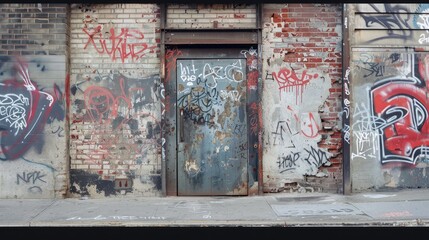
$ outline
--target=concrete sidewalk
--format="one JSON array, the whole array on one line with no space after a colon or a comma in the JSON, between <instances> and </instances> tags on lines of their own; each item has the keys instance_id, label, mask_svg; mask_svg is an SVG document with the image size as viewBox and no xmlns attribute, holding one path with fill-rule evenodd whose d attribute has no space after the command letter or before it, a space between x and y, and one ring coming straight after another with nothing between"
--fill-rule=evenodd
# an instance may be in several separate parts
<instances>
[{"instance_id":1,"label":"concrete sidewalk","mask_svg":"<svg viewBox=\"0 0 429 240\"><path fill-rule=\"evenodd\" d=\"M137 226L188 227L225 226L235 227L240 226L275 227L330 226L429 226L429 189L416 189L382 192L371 192L348 195L321 193L271 193L260 196L230 197L139 197L131 198L126 196L110 198L80 200L82 199L0 199L0 226Z\"/></svg>"}]
</instances>

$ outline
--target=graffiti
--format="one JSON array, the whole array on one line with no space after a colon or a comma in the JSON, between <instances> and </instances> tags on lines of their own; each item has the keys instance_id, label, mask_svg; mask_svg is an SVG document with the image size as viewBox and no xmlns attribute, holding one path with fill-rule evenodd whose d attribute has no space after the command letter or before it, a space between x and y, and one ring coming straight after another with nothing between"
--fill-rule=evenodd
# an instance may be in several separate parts
<instances>
[{"instance_id":1,"label":"graffiti","mask_svg":"<svg viewBox=\"0 0 429 240\"><path fill-rule=\"evenodd\" d=\"M417 41L421 44L429 43L429 37L424 34L421 34L419 40Z\"/></svg>"},{"instance_id":2,"label":"graffiti","mask_svg":"<svg viewBox=\"0 0 429 240\"><path fill-rule=\"evenodd\" d=\"M380 118L374 124L374 129L381 135L378 137L381 150L380 155L381 163L394 162L392 161L414 164L421 158L426 158L429 151L429 139L427 136L429 132L429 124L427 120L429 116L428 111L429 104L426 96L427 90L425 82L417 78L424 74L422 72L417 75L413 72L411 77L390 77L376 82L370 91L371 112L373 116ZM416 69L422 70L420 67Z\"/></svg>"},{"instance_id":3,"label":"graffiti","mask_svg":"<svg viewBox=\"0 0 429 240\"><path fill-rule=\"evenodd\" d=\"M314 138L318 136L319 135L319 131L320 129L313 115L314 114L310 112L305 118L302 117L300 118L305 120L301 120L301 133L305 136L309 138Z\"/></svg>"},{"instance_id":4,"label":"graffiti","mask_svg":"<svg viewBox=\"0 0 429 240\"><path fill-rule=\"evenodd\" d=\"M233 131L234 134L244 134L246 129L246 125L242 124L236 124Z\"/></svg>"},{"instance_id":5,"label":"graffiti","mask_svg":"<svg viewBox=\"0 0 429 240\"><path fill-rule=\"evenodd\" d=\"M59 126L58 126L56 130L52 131L51 132L51 133L56 134L57 134L58 137L64 137L64 128Z\"/></svg>"},{"instance_id":6,"label":"graffiti","mask_svg":"<svg viewBox=\"0 0 429 240\"><path fill-rule=\"evenodd\" d=\"M191 92L182 95L178 100L178 106L183 108L185 116L195 122L205 123L210 121L214 115L212 111L213 106L217 103L217 101L219 94L216 88L211 89L204 87L199 86L192 88Z\"/></svg>"},{"instance_id":7,"label":"graffiti","mask_svg":"<svg viewBox=\"0 0 429 240\"><path fill-rule=\"evenodd\" d=\"M214 108L216 106L224 107L224 109L231 108L231 104L226 100L240 101L242 94L238 86L236 90L231 84L243 81L243 74L241 61L232 61L232 64L225 64L224 66L214 65L209 63L199 62L192 60L183 60L178 63L179 72L178 74L186 84L194 87L186 88L182 85L179 85L178 105L183 111L185 117L195 122L202 123L212 122L216 114ZM225 89L218 90L217 86L219 80L232 81L232 83L223 87ZM222 81L224 86L226 83ZM196 86L193 86L195 82ZM219 101L221 100L226 102Z\"/></svg>"},{"instance_id":8,"label":"graffiti","mask_svg":"<svg viewBox=\"0 0 429 240\"><path fill-rule=\"evenodd\" d=\"M249 114L250 130L251 134L256 135L258 132L258 107L257 103L254 102L250 104L249 109Z\"/></svg>"},{"instance_id":9,"label":"graffiti","mask_svg":"<svg viewBox=\"0 0 429 240\"><path fill-rule=\"evenodd\" d=\"M138 30L125 28L120 28L120 33L116 34L115 30L112 26L109 31L106 31L103 35L102 30L103 26L99 25L92 29L82 28L83 32L87 34L88 39L83 49L87 49L88 45L91 44L96 51L101 54L108 54L114 62L119 57L123 64L126 59L130 58L134 61L139 59L143 57L148 50L152 50L157 47L155 46L148 47L147 43L143 42L144 38L143 33ZM103 36L107 33L109 37Z\"/></svg>"},{"instance_id":10,"label":"graffiti","mask_svg":"<svg viewBox=\"0 0 429 240\"><path fill-rule=\"evenodd\" d=\"M163 220L167 219L165 217L153 216L136 216L132 215L116 216L108 216L98 215L94 217L80 217L76 216L72 217L66 219L66 221L77 220L92 220L90 221L97 220Z\"/></svg>"},{"instance_id":11,"label":"graffiti","mask_svg":"<svg viewBox=\"0 0 429 240\"><path fill-rule=\"evenodd\" d=\"M415 26L426 31L427 34L428 32L429 34L429 16L425 15L428 13L429 13L429 8L428 10L429 5L427 4L419 4L419 6L416 12L420 12L423 14L416 14L414 17L414 22ZM426 33L422 33L418 41L421 44L427 43L429 42L429 38Z\"/></svg>"},{"instance_id":12,"label":"graffiti","mask_svg":"<svg viewBox=\"0 0 429 240\"><path fill-rule=\"evenodd\" d=\"M241 95L241 93L237 90L220 90L220 94L219 95L222 100L232 99L230 100L234 101L240 101Z\"/></svg>"},{"instance_id":13,"label":"graffiti","mask_svg":"<svg viewBox=\"0 0 429 240\"><path fill-rule=\"evenodd\" d=\"M349 144L350 144L350 126L346 124L345 124L343 129L344 135L343 137L345 142Z\"/></svg>"},{"instance_id":14,"label":"graffiti","mask_svg":"<svg viewBox=\"0 0 429 240\"><path fill-rule=\"evenodd\" d=\"M349 66L345 73L343 81L343 89L344 93L343 102L343 110L344 126L342 130L343 134L343 138L347 144L350 144L350 126L346 125L349 123L350 109L350 103L349 98L350 94L349 83L349 75L351 71Z\"/></svg>"},{"instance_id":15,"label":"graffiti","mask_svg":"<svg viewBox=\"0 0 429 240\"><path fill-rule=\"evenodd\" d=\"M313 113L309 112L310 113L303 113L300 119L297 115L293 110L291 106L288 106L287 109L292 112L296 122L300 124L301 130L300 132L305 136L309 138L314 138L318 136L319 136L320 127L314 117Z\"/></svg>"},{"instance_id":16,"label":"graffiti","mask_svg":"<svg viewBox=\"0 0 429 240\"><path fill-rule=\"evenodd\" d=\"M353 118L354 119L352 127L354 139L355 151L351 154L352 159L357 158L367 159L367 157L371 158L376 156L379 150L378 142L377 142L379 135L375 130L377 125L385 124L384 120L378 117L372 116L370 111L363 102L361 105L355 104Z\"/></svg>"},{"instance_id":17,"label":"graffiti","mask_svg":"<svg viewBox=\"0 0 429 240\"><path fill-rule=\"evenodd\" d=\"M241 60L225 66L213 66L207 62L202 69L196 69L192 59L192 64L183 67L182 63L179 63L180 79L184 82L186 82L187 86L193 86L195 81L204 82L205 86L212 88L216 87L219 80L227 80L235 82L240 82L244 79L244 75L242 71ZM200 74L196 75L198 71Z\"/></svg>"},{"instance_id":18,"label":"graffiti","mask_svg":"<svg viewBox=\"0 0 429 240\"><path fill-rule=\"evenodd\" d=\"M248 148L247 143L243 143L245 144L240 144L239 149L241 150L238 152L238 156L239 155L241 160L247 160L247 156L248 156L247 152ZM231 163L229 166L233 166ZM237 160L239 159L235 159L233 160Z\"/></svg>"},{"instance_id":19,"label":"graffiti","mask_svg":"<svg viewBox=\"0 0 429 240\"><path fill-rule=\"evenodd\" d=\"M282 68L276 73L277 72L272 72L273 77L276 81L278 83L280 92L283 90L284 91L292 91L292 90L296 91L296 102L298 105L298 100L300 95L301 97L300 99L302 103L302 94L304 90L304 88L310 81L310 80L318 77L318 74L307 74L306 70L303 71L300 78L297 76L296 72L292 69Z\"/></svg>"},{"instance_id":20,"label":"graffiti","mask_svg":"<svg viewBox=\"0 0 429 240\"><path fill-rule=\"evenodd\" d=\"M303 167L304 162L309 168L316 169L328 162L328 154L320 149L318 150L311 146L309 148L304 148L303 154L307 156L302 156L300 152L292 152L286 155L283 152L282 156L278 157L277 165L281 174L288 171L292 171L299 167Z\"/></svg>"},{"instance_id":21,"label":"graffiti","mask_svg":"<svg viewBox=\"0 0 429 240\"><path fill-rule=\"evenodd\" d=\"M174 208L179 209L185 209L192 213L196 213L199 214L203 213L206 219L207 218L211 218L210 213L211 206L210 203L202 203L195 201L191 201L187 202L183 201L179 201L174 207Z\"/></svg>"},{"instance_id":22,"label":"graffiti","mask_svg":"<svg viewBox=\"0 0 429 240\"><path fill-rule=\"evenodd\" d=\"M286 147L287 148L295 148L295 146L291 138L289 136L289 144L284 144L284 134L286 134L286 128L288 131L288 135L291 136L292 134L292 132L290 128L288 123L285 121L278 121L276 129L277 130L271 133L275 136L274 137L273 145L278 145L280 144Z\"/></svg>"},{"instance_id":23,"label":"graffiti","mask_svg":"<svg viewBox=\"0 0 429 240\"><path fill-rule=\"evenodd\" d=\"M258 66L258 60L257 58L258 54L256 49L252 49L254 48L252 47L248 50L242 50L240 53L244 55L244 56L247 60L247 65L249 70L257 70Z\"/></svg>"},{"instance_id":24,"label":"graffiti","mask_svg":"<svg viewBox=\"0 0 429 240\"><path fill-rule=\"evenodd\" d=\"M361 212L347 204L336 205L326 204L319 204L318 206L314 206L313 209L307 207L303 205L298 207L294 206L294 207L288 209L285 205L272 205L276 213L277 211L279 216L304 216L309 215L307 216L326 215L351 215L362 214Z\"/></svg>"},{"instance_id":25,"label":"graffiti","mask_svg":"<svg viewBox=\"0 0 429 240\"><path fill-rule=\"evenodd\" d=\"M166 61L167 63L165 69L166 67L166 74L165 79L168 81L170 79L172 70L175 69L176 65L176 61L178 57L182 55L182 53L181 51L177 49L172 49L174 50L167 50L165 56Z\"/></svg>"},{"instance_id":26,"label":"graffiti","mask_svg":"<svg viewBox=\"0 0 429 240\"><path fill-rule=\"evenodd\" d=\"M196 81L196 77L195 75L197 70L193 64L191 67L192 68L191 70L189 66L183 66L181 62L179 66L180 72L180 79L184 82L185 82L187 86L193 86L195 81Z\"/></svg>"},{"instance_id":27,"label":"graffiti","mask_svg":"<svg viewBox=\"0 0 429 240\"><path fill-rule=\"evenodd\" d=\"M245 58L252 57L256 57L258 54L256 49L252 49L254 48L252 47L248 50L241 50L241 52L240 53L244 55Z\"/></svg>"},{"instance_id":28,"label":"graffiti","mask_svg":"<svg viewBox=\"0 0 429 240\"><path fill-rule=\"evenodd\" d=\"M40 171L36 171L32 172L28 172L30 173L22 172L22 175L18 174L17 175L16 180L16 184L19 185L22 183L26 184L30 184L33 185L39 183L37 182L46 183L46 181L42 178L46 176L46 175L41 173ZM42 188L39 186L32 186L28 188L28 192L32 194L39 194L43 192Z\"/></svg>"},{"instance_id":29,"label":"graffiti","mask_svg":"<svg viewBox=\"0 0 429 240\"><path fill-rule=\"evenodd\" d=\"M309 149L304 149L308 154L306 158L303 159L310 165L314 165L317 169L319 167L328 161L328 158L327 153L319 149L320 150L317 150L311 146L311 148Z\"/></svg>"},{"instance_id":30,"label":"graffiti","mask_svg":"<svg viewBox=\"0 0 429 240\"><path fill-rule=\"evenodd\" d=\"M0 83L0 120L1 142L1 149L0 153L4 156L0 158L2 160L13 160L21 157L33 146L40 151L44 143L42 133L46 124L50 124L55 120L64 120L64 115L63 96L58 86L54 84L52 93L40 90L37 84L30 79L27 62L18 57L14 67L15 71L11 71L18 75L5 80Z\"/></svg>"},{"instance_id":31,"label":"graffiti","mask_svg":"<svg viewBox=\"0 0 429 240\"><path fill-rule=\"evenodd\" d=\"M366 54L362 54L364 58L366 58L363 62L364 66L368 66L369 67L364 67L362 68L370 73L364 75L364 77L368 77L374 74L376 78L377 77L381 77L384 76L385 69L385 65L379 60L374 60L373 61L372 56Z\"/></svg>"},{"instance_id":32,"label":"graffiti","mask_svg":"<svg viewBox=\"0 0 429 240\"><path fill-rule=\"evenodd\" d=\"M21 174L23 175L17 174L17 180L16 182L18 186L20 184L20 180L24 182L25 183L35 184L38 180L39 181L46 183L45 179L44 181L43 178L45 176L47 176L43 174L42 175L40 171L36 171L28 173L24 172Z\"/></svg>"},{"instance_id":33,"label":"graffiti","mask_svg":"<svg viewBox=\"0 0 429 240\"><path fill-rule=\"evenodd\" d=\"M389 60L393 63L394 63L398 62L401 58L401 55L398 53L393 53L388 57L388 61Z\"/></svg>"},{"instance_id":34,"label":"graffiti","mask_svg":"<svg viewBox=\"0 0 429 240\"><path fill-rule=\"evenodd\" d=\"M359 67L367 72L363 76L364 78L371 77L384 77L385 73L388 68L399 68L403 67L405 62L401 60L401 54L397 53L394 53L387 56L374 56L366 53L362 53L357 63L363 65ZM397 71L402 71L402 69L400 70Z\"/></svg>"},{"instance_id":35,"label":"graffiti","mask_svg":"<svg viewBox=\"0 0 429 240\"><path fill-rule=\"evenodd\" d=\"M280 173L282 173L296 169L297 163L300 159L300 153L295 153L291 152L293 153L286 155L288 156L283 156L279 157L277 162L276 163L278 164L278 168L281 169Z\"/></svg>"},{"instance_id":36,"label":"graffiti","mask_svg":"<svg viewBox=\"0 0 429 240\"><path fill-rule=\"evenodd\" d=\"M343 112L345 113L346 119L348 119L350 115L350 102L349 100L345 98L343 102L344 106L344 108Z\"/></svg>"},{"instance_id":37,"label":"graffiti","mask_svg":"<svg viewBox=\"0 0 429 240\"><path fill-rule=\"evenodd\" d=\"M275 81L274 80L273 74L267 71L266 70L265 80Z\"/></svg>"},{"instance_id":38,"label":"graffiti","mask_svg":"<svg viewBox=\"0 0 429 240\"><path fill-rule=\"evenodd\" d=\"M83 90L83 99L76 102L77 111L74 122L91 123L92 127L86 131L82 138L83 144L95 144L95 146L84 150L76 149L76 158L85 164L102 165L109 165L109 171L98 171L97 175L103 175L103 179L108 177L113 180L116 176L133 172L131 168L127 169L122 168L122 164L135 166L145 164L156 164L156 155L163 152L160 147L162 141L158 138L161 130L158 117L155 113L157 107L154 103L162 98L163 91L157 75L136 79L129 78L117 73L105 76L98 76L92 79L98 85L90 85ZM99 186L106 186L105 194L111 194L115 192L114 185L101 182Z\"/></svg>"},{"instance_id":39,"label":"graffiti","mask_svg":"<svg viewBox=\"0 0 429 240\"><path fill-rule=\"evenodd\" d=\"M400 39L404 40L409 39L412 35L411 31L407 30L411 28L408 22L410 20L411 16L407 7L403 5L383 4L384 10L380 9L374 4L369 4L378 14L361 15L365 22L367 27L378 26L384 29L387 29L387 34L383 36L370 40L369 42L373 42L385 39L393 38L394 39ZM384 14L388 12L390 14Z\"/></svg>"},{"instance_id":40,"label":"graffiti","mask_svg":"<svg viewBox=\"0 0 429 240\"><path fill-rule=\"evenodd\" d=\"M126 87L130 82L134 82L122 75L116 75L111 79L115 79L114 82L119 84L110 90L105 87L93 85L86 88L84 92L84 102L89 121L101 123L109 119L113 119L112 124L116 121L120 121L120 123L117 127L131 120L129 119L125 119L126 116L131 116L133 112L140 110L146 105L155 102L154 98L161 98L157 95L163 93L162 90L158 90L158 77L156 76L143 79L139 79L137 85L142 86L146 85L146 87Z\"/></svg>"},{"instance_id":41,"label":"graffiti","mask_svg":"<svg viewBox=\"0 0 429 240\"><path fill-rule=\"evenodd\" d=\"M28 187L28 192L34 194L39 194L43 192L42 188L38 186L33 186L29 188Z\"/></svg>"},{"instance_id":42,"label":"graffiti","mask_svg":"<svg viewBox=\"0 0 429 240\"><path fill-rule=\"evenodd\" d=\"M87 112L92 122L102 123L102 119L110 117L116 118L121 115L128 116L129 114L128 112L132 109L132 105L131 101L129 97L125 92L124 85L124 78L120 78L119 81L120 90L121 94L119 96L115 96L109 89L103 87L95 86L90 86L84 91L85 105L87 109ZM135 88L129 89L129 93L138 92L144 92L144 88L137 87ZM122 103L126 106L121 107ZM121 113L120 110L126 110Z\"/></svg>"},{"instance_id":43,"label":"graffiti","mask_svg":"<svg viewBox=\"0 0 429 240\"><path fill-rule=\"evenodd\" d=\"M419 20L422 20L422 22L417 22L417 24L420 28L421 29L426 29L426 32L429 33L429 29L428 31L429 25L429 16L423 15L419 15ZM420 35L420 39L417 41L421 44L429 42L429 37L425 36L427 35L423 33Z\"/></svg>"},{"instance_id":44,"label":"graffiti","mask_svg":"<svg viewBox=\"0 0 429 240\"><path fill-rule=\"evenodd\" d=\"M162 160L164 161L166 160L165 155L166 148L165 147L166 140L167 139L163 138L161 140L162 144L161 142L162 152Z\"/></svg>"},{"instance_id":45,"label":"graffiti","mask_svg":"<svg viewBox=\"0 0 429 240\"><path fill-rule=\"evenodd\" d=\"M203 73L202 77L205 79L209 77L210 76L212 76L215 81L219 79L226 79L230 81L239 82L243 81L244 79L244 74L243 74L241 61L237 61L224 67L222 66L213 66L213 67L209 64L205 64L204 66Z\"/></svg>"}]
</instances>

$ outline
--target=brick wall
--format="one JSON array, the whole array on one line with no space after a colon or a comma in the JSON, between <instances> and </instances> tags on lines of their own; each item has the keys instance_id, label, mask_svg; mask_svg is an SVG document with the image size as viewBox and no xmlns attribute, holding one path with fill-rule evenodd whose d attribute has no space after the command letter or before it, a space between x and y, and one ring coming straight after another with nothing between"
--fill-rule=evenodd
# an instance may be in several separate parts
<instances>
[{"instance_id":1,"label":"brick wall","mask_svg":"<svg viewBox=\"0 0 429 240\"><path fill-rule=\"evenodd\" d=\"M130 192L134 194L157 194L160 190L160 89L159 79L160 69L159 44L160 40L159 25L159 7L154 4L96 4L86 5L74 4L71 10L71 83L71 113L70 145L72 194L91 195L95 197L101 194L107 195Z\"/></svg>"},{"instance_id":2,"label":"brick wall","mask_svg":"<svg viewBox=\"0 0 429 240\"><path fill-rule=\"evenodd\" d=\"M1 145L0 158L5 161L0 161L0 176L2 180L0 184L0 198L43 198L64 197L67 191L68 166L67 161L67 128L65 118L65 90L67 70L67 58L68 6L64 4L0 4L0 96L4 99L13 99L18 96L22 103L17 100L9 106L9 101L2 102L2 107L14 111L13 118L4 111L0 112Z\"/></svg>"},{"instance_id":3,"label":"brick wall","mask_svg":"<svg viewBox=\"0 0 429 240\"><path fill-rule=\"evenodd\" d=\"M342 69L341 62L341 6L333 4L264 4L263 13L263 74L264 78L263 103L267 107L264 111L264 191L278 191L297 184L327 191L336 191L340 189L342 180L341 135L341 123L339 118L341 111L341 86L340 82Z\"/></svg>"},{"instance_id":4,"label":"brick wall","mask_svg":"<svg viewBox=\"0 0 429 240\"><path fill-rule=\"evenodd\" d=\"M12 180L1 186L0 196L28 196L41 193L46 189L44 196L63 196L66 192L68 173L70 177L70 193L78 195L106 196L131 192L135 195L155 195L160 193L161 183L161 150L160 121L161 117L160 48L160 8L155 4L36 4L2 4L0 10L1 55L8 56L2 59L2 81L14 73L15 55L24 55L30 75L41 92L45 90L56 97L57 108L44 125L45 145L37 144L21 156L20 172L0 173ZM295 184L325 191L337 191L342 183L341 124L339 117L341 112L341 6L333 4L263 4L263 79L262 110L264 136L263 151L264 192L279 191ZM256 24L256 10L253 4L224 5L212 4L172 4L167 7L168 19L166 28L254 28ZM17 177L28 180L28 173L32 176L45 176L39 185L23 185L29 181L21 181L18 191L15 185ZM0 161L4 169L16 169L15 161ZM65 94L70 94L69 111L65 108ZM45 151L47 146L55 146L60 151ZM70 117L70 130L65 123L66 117ZM70 172L68 168L68 153L70 157ZM2 143L12 142L7 139L2 139ZM34 191L28 195L28 188ZM26 154L37 157L31 159Z\"/></svg>"},{"instance_id":5,"label":"brick wall","mask_svg":"<svg viewBox=\"0 0 429 240\"><path fill-rule=\"evenodd\" d=\"M1 43L0 55L65 55L67 46L67 4L2 4L1 3L0 8L1 27L0 31Z\"/></svg>"},{"instance_id":6,"label":"brick wall","mask_svg":"<svg viewBox=\"0 0 429 240\"><path fill-rule=\"evenodd\" d=\"M256 25L256 9L254 4L180 4L168 5L167 12L167 28L178 28L198 29L202 28L206 29L217 28L225 29L232 28L236 29L239 28L254 28Z\"/></svg>"}]
</instances>

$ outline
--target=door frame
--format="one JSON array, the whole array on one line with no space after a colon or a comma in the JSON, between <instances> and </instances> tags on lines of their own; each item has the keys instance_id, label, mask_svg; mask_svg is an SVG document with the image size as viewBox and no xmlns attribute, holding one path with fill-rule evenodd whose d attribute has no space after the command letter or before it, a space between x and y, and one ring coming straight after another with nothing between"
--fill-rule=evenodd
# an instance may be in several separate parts
<instances>
[{"instance_id":1,"label":"door frame","mask_svg":"<svg viewBox=\"0 0 429 240\"><path fill-rule=\"evenodd\" d=\"M248 180L248 195L263 195L262 154L262 119L261 115L262 111L261 99L262 89L262 30L261 22L262 10L261 4L256 4L256 23L255 28L247 29L172 29L166 28L167 9L166 4L160 4L160 14L161 20L160 24L161 40L160 48L161 66L161 84L160 88L161 96L161 137L160 141L161 149L161 170L162 191L161 195L166 196L178 196L177 175L177 171L176 114L176 81L171 81L171 69L176 67L176 60L180 55L180 49L188 49L192 48L196 49L213 48L241 48L247 59L247 81L251 81L251 85L247 87L247 104L246 108L248 119L248 165L251 170Z\"/></svg>"},{"instance_id":2,"label":"door frame","mask_svg":"<svg viewBox=\"0 0 429 240\"><path fill-rule=\"evenodd\" d=\"M230 53L242 54L246 61L246 91L247 133L247 155L248 177L247 182L248 184L247 195L255 195L258 191L257 187L258 173L258 156L259 120L259 103L257 83L260 75L257 66L257 57L254 45L240 46L223 45L221 46L196 46L170 46L166 48L166 75L164 83L164 102L163 119L162 123L163 129L163 148L166 165L166 188L167 196L178 196L178 180L177 151L178 146L177 141L177 107L176 109L177 96L176 63L177 59L191 59L196 58L200 59L205 58L209 59L220 58L225 54L230 55ZM209 50L218 52L214 55L208 55L204 54Z\"/></svg>"}]
</instances>

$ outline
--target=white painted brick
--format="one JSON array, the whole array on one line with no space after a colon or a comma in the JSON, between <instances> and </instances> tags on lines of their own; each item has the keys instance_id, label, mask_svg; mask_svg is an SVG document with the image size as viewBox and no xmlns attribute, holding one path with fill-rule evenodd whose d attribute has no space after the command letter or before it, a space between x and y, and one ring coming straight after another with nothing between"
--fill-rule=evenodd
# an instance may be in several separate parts
<instances>
[{"instance_id":1,"label":"white painted brick","mask_svg":"<svg viewBox=\"0 0 429 240\"><path fill-rule=\"evenodd\" d=\"M136 13L137 12L137 8L133 9L134 8L125 8L127 9L123 9L123 13Z\"/></svg>"},{"instance_id":2,"label":"white painted brick","mask_svg":"<svg viewBox=\"0 0 429 240\"><path fill-rule=\"evenodd\" d=\"M131 16L130 15L132 14L117 14L116 18L130 18Z\"/></svg>"},{"instance_id":3,"label":"white painted brick","mask_svg":"<svg viewBox=\"0 0 429 240\"><path fill-rule=\"evenodd\" d=\"M114 9L108 9L102 8L104 9L97 9L96 12L100 14L104 14L107 13L107 14L115 12L114 11Z\"/></svg>"},{"instance_id":4,"label":"white painted brick","mask_svg":"<svg viewBox=\"0 0 429 240\"><path fill-rule=\"evenodd\" d=\"M173 19L173 23L185 23L185 19ZM176 26L178 26L177 24Z\"/></svg>"},{"instance_id":5,"label":"white painted brick","mask_svg":"<svg viewBox=\"0 0 429 240\"><path fill-rule=\"evenodd\" d=\"M201 23L209 23L214 21L216 20L205 18L201 19L198 19L198 22Z\"/></svg>"},{"instance_id":6,"label":"white painted brick","mask_svg":"<svg viewBox=\"0 0 429 240\"><path fill-rule=\"evenodd\" d=\"M181 14L185 13L185 9L172 9L171 12L174 13Z\"/></svg>"},{"instance_id":7,"label":"white painted brick","mask_svg":"<svg viewBox=\"0 0 429 240\"><path fill-rule=\"evenodd\" d=\"M123 22L126 23L136 23L136 20L134 19L124 19Z\"/></svg>"},{"instance_id":8,"label":"white painted brick","mask_svg":"<svg viewBox=\"0 0 429 240\"><path fill-rule=\"evenodd\" d=\"M78 18L74 18L70 20L70 23L73 24L82 24L82 19Z\"/></svg>"},{"instance_id":9,"label":"white painted brick","mask_svg":"<svg viewBox=\"0 0 429 240\"><path fill-rule=\"evenodd\" d=\"M83 161L81 160L72 159L71 162L71 164L80 165L84 164L83 163Z\"/></svg>"},{"instance_id":10,"label":"white painted brick","mask_svg":"<svg viewBox=\"0 0 429 240\"><path fill-rule=\"evenodd\" d=\"M219 16L216 14L205 14L203 15L207 18L216 18Z\"/></svg>"},{"instance_id":11,"label":"white painted brick","mask_svg":"<svg viewBox=\"0 0 429 240\"><path fill-rule=\"evenodd\" d=\"M101 170L102 169L102 165L89 165L89 169L100 169Z\"/></svg>"},{"instance_id":12,"label":"white painted brick","mask_svg":"<svg viewBox=\"0 0 429 240\"><path fill-rule=\"evenodd\" d=\"M89 149L89 146L87 145L80 145L75 148L78 150L82 150Z\"/></svg>"},{"instance_id":13,"label":"white painted brick","mask_svg":"<svg viewBox=\"0 0 429 240\"><path fill-rule=\"evenodd\" d=\"M167 19L169 20L177 18L181 17L180 16L180 14L170 13L172 14L167 14Z\"/></svg>"},{"instance_id":14,"label":"white painted brick","mask_svg":"<svg viewBox=\"0 0 429 240\"><path fill-rule=\"evenodd\" d=\"M117 165L116 169L121 170L128 170L129 168L129 166L127 165Z\"/></svg>"},{"instance_id":15,"label":"white painted brick","mask_svg":"<svg viewBox=\"0 0 429 240\"><path fill-rule=\"evenodd\" d=\"M71 39L70 42L72 44L84 44L87 42L83 39Z\"/></svg>"},{"instance_id":16,"label":"white painted brick","mask_svg":"<svg viewBox=\"0 0 429 240\"><path fill-rule=\"evenodd\" d=\"M116 24L121 23L123 23L123 19L118 19L115 17L110 20L111 22Z\"/></svg>"},{"instance_id":17,"label":"white painted brick","mask_svg":"<svg viewBox=\"0 0 429 240\"><path fill-rule=\"evenodd\" d=\"M73 169L89 169L88 165L75 165L77 166Z\"/></svg>"}]
</instances>

